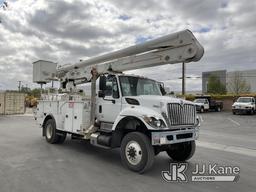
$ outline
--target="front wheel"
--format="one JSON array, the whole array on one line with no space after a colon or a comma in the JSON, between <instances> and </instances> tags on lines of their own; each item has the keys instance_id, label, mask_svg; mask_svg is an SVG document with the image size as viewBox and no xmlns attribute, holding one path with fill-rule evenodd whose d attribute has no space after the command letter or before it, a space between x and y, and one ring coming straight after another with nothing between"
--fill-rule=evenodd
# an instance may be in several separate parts
<instances>
[{"instance_id":1,"label":"front wheel","mask_svg":"<svg viewBox=\"0 0 256 192\"><path fill-rule=\"evenodd\" d=\"M121 155L122 163L131 170L133 171L142 173L149 169L153 165L155 153L153 147L150 142L149 138L145 135L139 132L131 132L133 133L128 133L123 139L121 145L121 152L120 150Z\"/></svg>"},{"instance_id":2,"label":"front wheel","mask_svg":"<svg viewBox=\"0 0 256 192\"><path fill-rule=\"evenodd\" d=\"M175 161L185 161L189 159L194 155L195 149L196 148L195 141L190 141L188 142L180 143L171 145L169 149L167 150L166 151L169 157L173 159Z\"/></svg>"}]
</instances>

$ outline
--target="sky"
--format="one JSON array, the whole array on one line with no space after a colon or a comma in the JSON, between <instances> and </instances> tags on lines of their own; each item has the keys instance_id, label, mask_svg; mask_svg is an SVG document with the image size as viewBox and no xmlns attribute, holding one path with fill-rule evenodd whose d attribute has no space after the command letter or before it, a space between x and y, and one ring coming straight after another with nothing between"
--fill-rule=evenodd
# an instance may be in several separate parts
<instances>
[{"instance_id":1,"label":"sky","mask_svg":"<svg viewBox=\"0 0 256 192\"><path fill-rule=\"evenodd\" d=\"M114 0L17 0L7 0L9 8L0 10L0 89L17 89L18 81L33 88L39 86L32 83L32 62L41 59L49 60L60 64L75 63L81 60L123 48L178 31L186 29L191 30L199 41L204 46L205 54L199 62L187 63L186 68L186 75L192 77L200 77L203 71L220 70L226 69L227 71L256 69L256 1L244 0L150 0L130 0L124 1ZM142 69L128 72L133 74L146 76L165 83L169 90L181 91L181 63L153 68ZM201 78L186 79L186 89L190 91L201 90ZM4 0L0 0L1 5Z\"/></svg>"}]
</instances>

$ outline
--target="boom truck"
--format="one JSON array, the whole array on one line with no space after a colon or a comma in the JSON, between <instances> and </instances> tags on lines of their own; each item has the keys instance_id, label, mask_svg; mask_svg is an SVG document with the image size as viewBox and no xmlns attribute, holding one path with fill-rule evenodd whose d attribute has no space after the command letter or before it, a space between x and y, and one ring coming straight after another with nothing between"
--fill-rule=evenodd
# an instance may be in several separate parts
<instances>
[{"instance_id":1,"label":"boom truck","mask_svg":"<svg viewBox=\"0 0 256 192\"><path fill-rule=\"evenodd\" d=\"M168 156L175 161L183 161L187 160L193 156L195 149L195 141L198 137L200 123L196 113L196 107L194 103L181 99L168 97L161 94L159 82L140 76L123 74L124 71L177 63L199 61L203 55L204 50L191 31L186 30L168 35L120 50L99 56L70 65L58 65L55 63L43 61L38 61L33 63L33 81L37 83L47 83L53 79L60 81L60 87L66 93L43 95L36 108L35 118L42 129L42 134L49 144L63 143L68 133L74 139L82 139L87 140L93 145L107 149L120 148L120 152L122 163L128 168L133 171L142 173L150 168L153 164L154 160L154 156L163 151L167 152ZM85 83L90 83L90 96L81 94L77 88L77 86Z\"/></svg>"}]
</instances>

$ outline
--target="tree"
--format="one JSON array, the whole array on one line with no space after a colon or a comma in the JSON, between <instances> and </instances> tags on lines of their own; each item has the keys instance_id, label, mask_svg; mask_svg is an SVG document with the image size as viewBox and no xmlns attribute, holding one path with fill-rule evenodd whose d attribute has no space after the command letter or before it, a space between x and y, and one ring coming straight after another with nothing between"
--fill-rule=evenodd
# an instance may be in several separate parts
<instances>
[{"instance_id":1,"label":"tree","mask_svg":"<svg viewBox=\"0 0 256 192\"><path fill-rule=\"evenodd\" d=\"M220 80L217 76L213 75L211 75L208 80L208 84L207 93L214 94L226 94L226 86L222 84Z\"/></svg>"},{"instance_id":2,"label":"tree","mask_svg":"<svg viewBox=\"0 0 256 192\"><path fill-rule=\"evenodd\" d=\"M37 98L40 98L41 94L41 89L37 88L33 89L32 89L29 94L31 96L33 96Z\"/></svg>"},{"instance_id":3,"label":"tree","mask_svg":"<svg viewBox=\"0 0 256 192\"><path fill-rule=\"evenodd\" d=\"M242 93L249 93L251 88L250 87L250 86L242 76L242 73L240 72L234 72L234 73L230 78L228 82L228 86L230 91L231 92L237 95L241 94Z\"/></svg>"}]
</instances>

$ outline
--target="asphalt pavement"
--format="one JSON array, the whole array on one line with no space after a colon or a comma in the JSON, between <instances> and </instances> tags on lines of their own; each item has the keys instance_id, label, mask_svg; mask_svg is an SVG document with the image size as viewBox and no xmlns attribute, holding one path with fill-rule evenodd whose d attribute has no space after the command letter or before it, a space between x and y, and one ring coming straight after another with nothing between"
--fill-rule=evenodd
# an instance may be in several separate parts
<instances>
[{"instance_id":1,"label":"asphalt pavement","mask_svg":"<svg viewBox=\"0 0 256 192\"><path fill-rule=\"evenodd\" d=\"M169 164L174 162L164 153L160 153L156 158L155 163L151 170L143 174L134 173L126 169L122 166L118 149L112 150L107 150L95 147L86 142L67 139L65 143L61 145L53 145L46 143L45 139L41 136L41 131L31 115L21 116L0 116L0 191L5 192L56 191L60 192L81 191L100 191L108 192L119 191L136 192L145 191L149 192L154 191L181 191L198 192L224 191L228 192L241 191L251 192L255 191L256 185L255 181L256 175L256 163L255 159L256 149L255 141L256 135L256 115L252 116L235 116L230 113L223 112L219 113L210 113L200 114L201 122L201 132L196 152L192 159L188 161L188 172L194 170L195 165L212 164L235 166L240 167L239 181L235 182L192 182L192 181L181 183L164 181L161 175L162 171L169 170Z\"/></svg>"}]
</instances>

